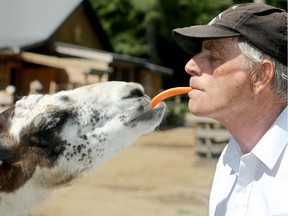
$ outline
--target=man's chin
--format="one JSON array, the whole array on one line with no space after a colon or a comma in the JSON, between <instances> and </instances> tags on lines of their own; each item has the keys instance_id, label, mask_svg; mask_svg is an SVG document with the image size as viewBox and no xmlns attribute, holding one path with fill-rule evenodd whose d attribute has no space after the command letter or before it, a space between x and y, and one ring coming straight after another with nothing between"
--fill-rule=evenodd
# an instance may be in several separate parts
<instances>
[{"instance_id":1,"label":"man's chin","mask_svg":"<svg viewBox=\"0 0 288 216\"><path fill-rule=\"evenodd\" d=\"M200 108L195 106L196 105L190 105L190 102L188 107L190 112L194 115L198 117L209 117L209 113L205 112L204 110Z\"/></svg>"}]
</instances>

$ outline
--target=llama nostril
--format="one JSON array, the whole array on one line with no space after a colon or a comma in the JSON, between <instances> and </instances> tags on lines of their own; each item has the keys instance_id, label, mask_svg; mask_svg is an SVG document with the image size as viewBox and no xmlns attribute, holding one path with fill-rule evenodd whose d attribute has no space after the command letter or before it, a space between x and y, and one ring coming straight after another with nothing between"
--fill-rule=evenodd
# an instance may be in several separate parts
<instances>
[{"instance_id":1,"label":"llama nostril","mask_svg":"<svg viewBox=\"0 0 288 216\"><path fill-rule=\"evenodd\" d=\"M134 98L143 97L144 95L144 93L141 89L137 88L132 90L131 90L129 94L127 96L123 97L123 99L130 98Z\"/></svg>"}]
</instances>

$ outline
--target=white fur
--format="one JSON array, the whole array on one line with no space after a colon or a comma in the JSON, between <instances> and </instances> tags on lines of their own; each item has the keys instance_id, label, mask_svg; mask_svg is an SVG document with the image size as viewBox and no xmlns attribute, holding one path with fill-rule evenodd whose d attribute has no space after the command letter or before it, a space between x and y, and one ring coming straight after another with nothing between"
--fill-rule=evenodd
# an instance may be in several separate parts
<instances>
[{"instance_id":1,"label":"white fur","mask_svg":"<svg viewBox=\"0 0 288 216\"><path fill-rule=\"evenodd\" d=\"M122 82L107 82L83 87L69 91L65 91L52 95L30 95L17 102L15 107L14 114L9 121L10 128L0 134L0 145L12 146L17 155L21 145L24 150L19 151L24 153L11 163L24 165L20 168L28 173L32 173L32 177L28 179L18 188L12 191L3 191L0 184L0 216L12 216L27 215L30 209L47 197L54 189L72 184L75 180L97 168L123 149L135 141L139 136L151 132L161 123L165 110L165 104L161 103L154 109L150 109L150 99L143 92L143 88L139 84ZM27 167L31 164L36 167L31 171ZM45 128L44 135L38 130ZM29 155L32 149L37 153ZM17 181L20 179L12 179Z\"/></svg>"}]
</instances>

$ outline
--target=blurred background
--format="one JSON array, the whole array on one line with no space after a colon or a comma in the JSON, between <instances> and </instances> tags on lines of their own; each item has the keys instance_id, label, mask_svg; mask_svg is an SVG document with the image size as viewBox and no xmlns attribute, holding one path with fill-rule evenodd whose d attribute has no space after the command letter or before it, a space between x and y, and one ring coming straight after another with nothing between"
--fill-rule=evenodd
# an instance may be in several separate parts
<instances>
[{"instance_id":1,"label":"blurred background","mask_svg":"<svg viewBox=\"0 0 288 216\"><path fill-rule=\"evenodd\" d=\"M104 0L94 0L91 2L97 13L99 18L105 31L109 37L115 52L145 58L153 63L163 65L174 70L174 75L164 77L163 87L166 88L173 86L187 85L188 78L184 71L184 66L190 56L185 54L175 43L171 33L172 29L199 24L207 24L213 18L222 11L226 9L233 4L252 2L248 0L204 0L200 1L196 0L148 0L144 1L136 0L112 0L108 3ZM287 9L287 0L266 0L266 3L286 9ZM255 0L254 2L265 3L265 0Z\"/></svg>"},{"instance_id":2,"label":"blurred background","mask_svg":"<svg viewBox=\"0 0 288 216\"><path fill-rule=\"evenodd\" d=\"M152 97L164 89L179 86L187 86L189 82L189 77L184 71L184 65L190 57L176 45L171 33L174 28L207 23L220 12L232 5L237 3L252 2L243 0L144 0L59 0L44 1L32 0L26 1L0 1L0 100L0 111L14 103L21 97L30 93L52 93L88 84L111 80L130 81L142 83L147 94ZM286 9L288 0L266 0L266 3ZM186 106L176 107L178 111ZM257 2L265 2L265 0L253 0ZM185 105L185 96L181 96L184 101ZM182 101L177 99L179 105Z\"/></svg>"},{"instance_id":3,"label":"blurred background","mask_svg":"<svg viewBox=\"0 0 288 216\"><path fill-rule=\"evenodd\" d=\"M140 82L151 98L164 89L179 86L188 86L190 77L184 72L184 65L190 57L176 45L171 33L174 28L189 26L197 24L206 24L219 13L234 4L254 1L235 0L84 0L15 0L0 2L0 111L12 105L23 96L32 93L52 93L94 83L112 80ZM156 132L141 138L133 146L110 162L94 174L71 188L60 190L34 212L32 216L69 215L141 215L207 215L209 193L216 161L230 136L223 127L213 120L194 116L187 111L187 99L184 95L167 100L168 110L167 118ZM287 9L287 0L254 0L260 2Z\"/></svg>"}]
</instances>

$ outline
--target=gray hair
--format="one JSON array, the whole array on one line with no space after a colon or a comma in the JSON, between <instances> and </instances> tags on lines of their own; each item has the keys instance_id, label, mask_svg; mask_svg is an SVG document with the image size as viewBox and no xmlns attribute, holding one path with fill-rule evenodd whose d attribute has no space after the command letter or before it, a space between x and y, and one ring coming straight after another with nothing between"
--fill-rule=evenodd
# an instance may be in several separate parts
<instances>
[{"instance_id":1,"label":"gray hair","mask_svg":"<svg viewBox=\"0 0 288 216\"><path fill-rule=\"evenodd\" d=\"M258 63L265 59L272 61L275 71L274 76L272 82L272 87L276 95L277 95L285 101L287 102L287 66L281 63L254 46L245 40L241 38L238 38L238 42L237 43L239 48L244 55L247 59L246 65L243 66L246 68L251 68L255 67Z\"/></svg>"}]
</instances>

